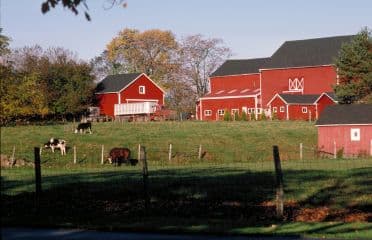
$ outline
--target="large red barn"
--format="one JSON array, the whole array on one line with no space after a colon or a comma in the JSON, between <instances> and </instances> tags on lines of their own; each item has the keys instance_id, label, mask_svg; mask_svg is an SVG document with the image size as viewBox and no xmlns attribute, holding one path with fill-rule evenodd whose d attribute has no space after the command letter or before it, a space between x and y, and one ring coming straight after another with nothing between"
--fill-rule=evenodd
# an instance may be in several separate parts
<instances>
[{"instance_id":1,"label":"large red barn","mask_svg":"<svg viewBox=\"0 0 372 240\"><path fill-rule=\"evenodd\" d=\"M345 157L364 156L372 156L372 104L354 104L352 105L334 105L326 107L316 124L318 128L318 147L320 151L335 155L341 151Z\"/></svg>"},{"instance_id":2,"label":"large red barn","mask_svg":"<svg viewBox=\"0 0 372 240\"><path fill-rule=\"evenodd\" d=\"M155 111L155 107L164 105L164 96L165 92L153 81L144 73L132 73L130 74L124 74L110 75L103 79L97 86L96 91L96 95L101 114L114 117L119 116L143 114L149 114Z\"/></svg>"},{"instance_id":3,"label":"large red barn","mask_svg":"<svg viewBox=\"0 0 372 240\"><path fill-rule=\"evenodd\" d=\"M353 36L339 36L334 37L289 41L285 42L270 58L239 60L228 60L210 76L210 93L200 98L197 107L197 117L201 120L217 120L216 111L222 113L221 109L232 111L247 111L271 115L269 101L277 94L315 95L319 95L325 92L332 92L332 86L338 84L337 72L333 62L335 57L337 57L340 49L343 43L350 42ZM230 96L234 88L236 92L246 90L250 94L245 94L244 98L237 94Z\"/></svg>"}]
</instances>

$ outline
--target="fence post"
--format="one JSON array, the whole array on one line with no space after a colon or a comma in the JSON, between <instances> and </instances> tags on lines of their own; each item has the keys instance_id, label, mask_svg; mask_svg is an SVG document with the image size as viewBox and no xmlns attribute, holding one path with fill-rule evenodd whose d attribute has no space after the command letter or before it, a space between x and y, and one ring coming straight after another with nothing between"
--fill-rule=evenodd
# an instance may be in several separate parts
<instances>
[{"instance_id":1,"label":"fence post","mask_svg":"<svg viewBox=\"0 0 372 240\"><path fill-rule=\"evenodd\" d=\"M138 160L142 161L143 165L142 163L143 169L142 167L143 181L144 192L145 208L145 214L147 214L149 208L150 200L148 188L148 169L146 151L146 149L143 145L142 148L139 144L140 151L139 156L142 157Z\"/></svg>"},{"instance_id":2,"label":"fence post","mask_svg":"<svg viewBox=\"0 0 372 240\"><path fill-rule=\"evenodd\" d=\"M40 196L42 191L41 180L41 171L40 152L40 148L36 147L34 149L34 158L35 176L35 199L36 207L38 210L39 206Z\"/></svg>"},{"instance_id":3,"label":"fence post","mask_svg":"<svg viewBox=\"0 0 372 240\"><path fill-rule=\"evenodd\" d=\"M337 157L337 151L336 142L334 139L334 150L333 148L334 152L333 150L334 154L334 159L338 158Z\"/></svg>"},{"instance_id":4,"label":"fence post","mask_svg":"<svg viewBox=\"0 0 372 240\"><path fill-rule=\"evenodd\" d=\"M73 149L73 159L75 165L77 162L76 146L74 146Z\"/></svg>"},{"instance_id":5,"label":"fence post","mask_svg":"<svg viewBox=\"0 0 372 240\"><path fill-rule=\"evenodd\" d=\"M15 151L16 147L14 146L13 145L12 158L11 156L11 161L10 162L12 168L15 163Z\"/></svg>"},{"instance_id":6,"label":"fence post","mask_svg":"<svg viewBox=\"0 0 372 240\"><path fill-rule=\"evenodd\" d=\"M300 160L303 160L303 143L300 143Z\"/></svg>"},{"instance_id":7,"label":"fence post","mask_svg":"<svg viewBox=\"0 0 372 240\"><path fill-rule=\"evenodd\" d=\"M168 158L169 164L171 162L172 158L172 145L170 142L169 147Z\"/></svg>"},{"instance_id":8,"label":"fence post","mask_svg":"<svg viewBox=\"0 0 372 240\"><path fill-rule=\"evenodd\" d=\"M281 219L283 218L284 207L284 203L283 199L284 197L283 184L283 174L282 172L280 159L279 150L278 146L274 145L276 146L273 146L273 154L275 170L276 178L276 213L278 218Z\"/></svg>"},{"instance_id":9,"label":"fence post","mask_svg":"<svg viewBox=\"0 0 372 240\"><path fill-rule=\"evenodd\" d=\"M200 143L198 151L198 159L201 160L202 154L202 146Z\"/></svg>"},{"instance_id":10,"label":"fence post","mask_svg":"<svg viewBox=\"0 0 372 240\"><path fill-rule=\"evenodd\" d=\"M104 162L104 145L102 145L101 152L101 163L103 166Z\"/></svg>"}]
</instances>

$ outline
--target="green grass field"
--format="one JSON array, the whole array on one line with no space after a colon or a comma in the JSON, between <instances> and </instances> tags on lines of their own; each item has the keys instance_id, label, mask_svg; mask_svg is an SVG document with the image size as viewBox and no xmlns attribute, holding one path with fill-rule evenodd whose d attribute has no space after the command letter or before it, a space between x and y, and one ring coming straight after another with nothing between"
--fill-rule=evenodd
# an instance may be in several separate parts
<instances>
[{"instance_id":1,"label":"green grass field","mask_svg":"<svg viewBox=\"0 0 372 240\"><path fill-rule=\"evenodd\" d=\"M339 159L317 158L313 151L316 144L316 126L306 122L289 122L269 121L265 122L210 122L98 123L93 125L93 134L72 134L73 124L60 125L7 127L1 129L1 154L11 155L15 145L15 157L33 161L33 148L40 146L52 136L68 140L69 151L65 157L45 151L41 154L42 164L43 193L39 209L34 206L34 170L30 167L1 168L1 197L5 212L2 216L2 222L7 225L84 227L94 229L120 229L142 231L192 232L242 234L281 234L301 236L356 238L372 238L371 210L372 204L372 159ZM142 165L114 167L108 164L101 165L101 152L104 145L104 156L113 147L129 147L132 151L132 156L136 157L138 143L146 147L149 166L149 184L150 208L144 212ZM275 219L275 179L271 145L278 145L281 154L285 188L285 220L281 222ZM299 142L304 144L304 158L299 160ZM77 164L73 163L72 146L77 148ZM202 159L198 159L199 144L206 153ZM169 162L168 151L170 142L173 147L172 152L173 158Z\"/></svg>"}]
</instances>

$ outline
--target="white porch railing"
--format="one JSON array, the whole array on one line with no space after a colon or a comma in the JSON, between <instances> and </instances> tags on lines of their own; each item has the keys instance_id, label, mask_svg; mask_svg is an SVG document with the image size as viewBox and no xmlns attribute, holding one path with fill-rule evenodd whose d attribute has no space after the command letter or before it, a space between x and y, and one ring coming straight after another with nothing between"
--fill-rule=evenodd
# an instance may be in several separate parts
<instances>
[{"instance_id":1,"label":"white porch railing","mask_svg":"<svg viewBox=\"0 0 372 240\"><path fill-rule=\"evenodd\" d=\"M114 104L114 112L115 116L120 115L124 115L143 114L150 114L155 112L157 103L155 102L138 102L134 103Z\"/></svg>"}]
</instances>

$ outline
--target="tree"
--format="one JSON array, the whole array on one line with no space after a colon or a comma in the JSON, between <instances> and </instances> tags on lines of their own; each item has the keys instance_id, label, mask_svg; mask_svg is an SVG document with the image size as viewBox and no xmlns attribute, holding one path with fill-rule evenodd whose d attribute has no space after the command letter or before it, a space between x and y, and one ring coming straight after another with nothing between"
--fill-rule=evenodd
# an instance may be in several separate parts
<instances>
[{"instance_id":1,"label":"tree","mask_svg":"<svg viewBox=\"0 0 372 240\"><path fill-rule=\"evenodd\" d=\"M78 7L82 5L83 5L85 18L90 22L91 18L88 12L89 7L88 9L87 1L85 0L45 0L41 5L41 10L43 14L47 13L48 12L53 8L54 8L61 3L64 8L66 8L72 12L76 15L78 15L79 14ZM126 1L122 0L106 0L105 2L106 4L105 9L107 9L111 8L115 5L120 5L124 7L124 8L128 6L127 5Z\"/></svg>"},{"instance_id":2,"label":"tree","mask_svg":"<svg viewBox=\"0 0 372 240\"><path fill-rule=\"evenodd\" d=\"M114 61L110 61L108 57L107 51L104 51L101 55L94 58L90 61L90 65L93 71L93 75L94 75L97 82L101 80L107 76L108 75L118 74L126 72L124 67L119 63Z\"/></svg>"},{"instance_id":3,"label":"tree","mask_svg":"<svg viewBox=\"0 0 372 240\"><path fill-rule=\"evenodd\" d=\"M1 57L9 53L10 53L9 46L10 38L2 34L2 28L0 28L0 57Z\"/></svg>"},{"instance_id":4,"label":"tree","mask_svg":"<svg viewBox=\"0 0 372 240\"><path fill-rule=\"evenodd\" d=\"M338 70L338 83L340 84L334 86L334 90L340 103L347 104L363 101L367 101L371 102L372 86L372 42L371 31L365 28L355 36L351 42L342 46L339 56L336 60L335 64Z\"/></svg>"},{"instance_id":5,"label":"tree","mask_svg":"<svg viewBox=\"0 0 372 240\"><path fill-rule=\"evenodd\" d=\"M120 64L123 71L128 73L141 72L145 73L158 83L162 85L166 84L167 74L173 72L177 67L176 56L178 45L176 40L172 32L155 29L142 32L142 33L134 29L123 29L107 46L107 54L110 61L116 64Z\"/></svg>"},{"instance_id":6,"label":"tree","mask_svg":"<svg viewBox=\"0 0 372 240\"><path fill-rule=\"evenodd\" d=\"M209 77L223 61L231 55L231 50L223 45L223 41L220 39L206 39L201 35L193 35L185 38L181 41L180 48L181 48L180 53L181 63L183 71L183 75L187 80L191 82L193 86L198 97L205 95L209 89Z\"/></svg>"}]
</instances>

